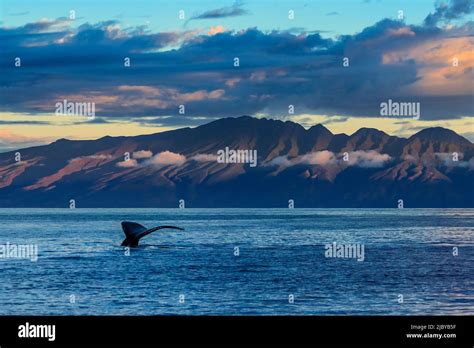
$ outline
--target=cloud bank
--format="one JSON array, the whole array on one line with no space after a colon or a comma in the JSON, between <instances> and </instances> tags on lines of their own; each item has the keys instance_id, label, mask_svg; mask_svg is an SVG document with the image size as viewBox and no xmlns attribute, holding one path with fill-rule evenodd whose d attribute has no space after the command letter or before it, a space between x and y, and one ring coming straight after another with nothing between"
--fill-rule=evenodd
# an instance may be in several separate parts
<instances>
[{"instance_id":1,"label":"cloud bank","mask_svg":"<svg viewBox=\"0 0 474 348\"><path fill-rule=\"evenodd\" d=\"M0 27L1 67L0 83L5 87L0 96L1 111L21 113L52 113L57 100L96 102L96 115L102 119L141 118L151 116L145 122L153 123L153 116L163 126L175 124L177 116L183 119L201 117L202 124L214 117L263 114L277 117L288 113L288 105L295 105L295 114L311 113L324 115L380 117L380 102L390 99L421 103L421 120L453 119L473 115L472 81L474 77L474 62L473 45L474 25L472 21L461 23L462 19L472 13L473 0L455 0L440 5L419 25L409 25L400 20L384 19L355 34L329 38L313 32L265 31L255 28L240 30L179 30L154 33L146 27L126 28L117 20L83 24L77 27L67 18L40 21L16 27ZM230 17L246 13L239 2L230 6L197 14L194 19ZM14 67L15 58L21 58L21 67ZM179 114L180 106L185 106L185 114ZM130 66L123 65L126 58L130 58ZM454 57L460 62L456 67L452 63ZM239 67L234 66L235 57L239 59ZM343 66L344 58L348 58L348 66Z\"/></svg>"},{"instance_id":2,"label":"cloud bank","mask_svg":"<svg viewBox=\"0 0 474 348\"><path fill-rule=\"evenodd\" d=\"M330 151L325 150L323 151L319 151L313 152L299 156L290 159L286 156L278 156L264 165L269 166L278 166L287 167L304 164L307 165L334 166L354 166L364 168L380 168L386 165L392 158L387 154L381 154L374 150L366 151L358 151L348 152L346 156L343 154L336 154Z\"/></svg>"},{"instance_id":3,"label":"cloud bank","mask_svg":"<svg viewBox=\"0 0 474 348\"><path fill-rule=\"evenodd\" d=\"M207 162L217 162L217 154L198 154L188 158L184 155L170 151L164 151L153 155L152 151L144 150L140 150L133 153L131 159L125 161L121 161L116 164L118 167L125 168L129 168L150 166L161 167L170 165L173 166L179 166L183 165L186 161ZM138 160L144 160L139 162Z\"/></svg>"}]
</instances>

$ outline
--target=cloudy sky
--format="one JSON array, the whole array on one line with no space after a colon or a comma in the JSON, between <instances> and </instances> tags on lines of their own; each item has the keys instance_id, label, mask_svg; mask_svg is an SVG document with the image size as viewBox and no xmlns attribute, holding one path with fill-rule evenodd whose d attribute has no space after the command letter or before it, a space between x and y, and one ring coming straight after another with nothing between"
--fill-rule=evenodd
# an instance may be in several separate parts
<instances>
[{"instance_id":1,"label":"cloudy sky","mask_svg":"<svg viewBox=\"0 0 474 348\"><path fill-rule=\"evenodd\" d=\"M473 117L474 113L474 45L473 0L396 0L373 0L289 1L285 0L237 1L208 0L196 1L107 0L103 1L0 0L0 151L53 141L58 138L89 139L109 135L136 135L201 124L223 117L246 115L292 120L307 126L322 123L333 132L350 134L362 127L374 127L395 135L408 136L423 128L434 126L448 127L474 141ZM420 103L421 118L380 117L380 103L389 100ZM96 118L56 115L56 103L63 101L95 103ZM185 105L185 114L179 114L179 105ZM294 105L294 114L288 114L288 105ZM124 66L124 58L130 58L130 66ZM235 58L239 58L239 66L234 66ZM348 66L343 65L344 58L348 58Z\"/></svg>"}]
</instances>

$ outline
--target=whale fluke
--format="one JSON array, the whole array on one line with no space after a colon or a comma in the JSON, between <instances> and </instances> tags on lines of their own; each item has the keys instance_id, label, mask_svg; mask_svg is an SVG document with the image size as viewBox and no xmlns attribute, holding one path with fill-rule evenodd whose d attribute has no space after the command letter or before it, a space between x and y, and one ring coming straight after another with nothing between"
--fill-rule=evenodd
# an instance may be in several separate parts
<instances>
[{"instance_id":1,"label":"whale fluke","mask_svg":"<svg viewBox=\"0 0 474 348\"><path fill-rule=\"evenodd\" d=\"M123 221L121 224L126 237L120 246L127 246L134 247L138 246L138 243L141 238L153 232L158 230L167 228L172 229L184 230L185 229L174 226L159 226L149 229L135 222Z\"/></svg>"}]
</instances>

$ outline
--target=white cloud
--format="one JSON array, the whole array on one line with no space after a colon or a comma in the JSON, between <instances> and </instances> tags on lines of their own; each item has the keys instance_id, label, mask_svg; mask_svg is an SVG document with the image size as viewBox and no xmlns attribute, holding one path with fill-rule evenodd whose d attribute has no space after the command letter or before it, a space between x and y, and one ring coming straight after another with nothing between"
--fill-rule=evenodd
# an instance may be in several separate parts
<instances>
[{"instance_id":1,"label":"white cloud","mask_svg":"<svg viewBox=\"0 0 474 348\"><path fill-rule=\"evenodd\" d=\"M463 161L464 155L463 153L458 153L457 161L453 159L455 158L453 153L434 153L435 157L440 163L437 164L439 164L448 167L460 167L465 168L474 169L474 157L469 160L470 161Z\"/></svg>"},{"instance_id":2,"label":"white cloud","mask_svg":"<svg viewBox=\"0 0 474 348\"><path fill-rule=\"evenodd\" d=\"M174 165L179 166L185 163L187 158L183 155L176 153L168 151L164 151L157 154L144 162L144 165Z\"/></svg>"},{"instance_id":3,"label":"white cloud","mask_svg":"<svg viewBox=\"0 0 474 348\"><path fill-rule=\"evenodd\" d=\"M137 166L138 164L136 160L134 159L130 159L128 160L119 162L116 164L118 167L127 168L132 168Z\"/></svg>"},{"instance_id":4,"label":"white cloud","mask_svg":"<svg viewBox=\"0 0 474 348\"><path fill-rule=\"evenodd\" d=\"M217 155L213 154L198 154L194 156L189 159L192 160L199 162L210 162L217 161Z\"/></svg>"},{"instance_id":5,"label":"white cloud","mask_svg":"<svg viewBox=\"0 0 474 348\"><path fill-rule=\"evenodd\" d=\"M355 166L367 168L373 168L382 167L387 162L391 160L391 157L387 154L381 154L376 151L371 150L369 151L357 151L348 153L349 157L348 161L343 161L342 155L337 156L336 154L330 151L325 150L323 151L312 152L290 159L286 156L280 156L276 157L266 164L268 167L273 165L286 167L301 164L326 166L333 165L342 165Z\"/></svg>"},{"instance_id":6,"label":"white cloud","mask_svg":"<svg viewBox=\"0 0 474 348\"><path fill-rule=\"evenodd\" d=\"M263 165L266 166L274 166L272 165L279 166L283 166L285 167L293 165L293 163L289 160L287 156L280 156L273 158L271 161L266 164Z\"/></svg>"},{"instance_id":7,"label":"white cloud","mask_svg":"<svg viewBox=\"0 0 474 348\"><path fill-rule=\"evenodd\" d=\"M321 151L309 153L298 157L298 163L301 163L313 165L321 165L323 166L337 163L337 159L334 153L330 151L324 150L325 151Z\"/></svg>"},{"instance_id":8,"label":"white cloud","mask_svg":"<svg viewBox=\"0 0 474 348\"><path fill-rule=\"evenodd\" d=\"M349 158L348 165L361 167L366 168L379 168L384 166L387 162L391 160L391 157L387 154L381 154L373 150L367 151L357 151L349 153Z\"/></svg>"},{"instance_id":9,"label":"white cloud","mask_svg":"<svg viewBox=\"0 0 474 348\"><path fill-rule=\"evenodd\" d=\"M111 159L112 157L111 155L107 154L100 154L96 155L82 156L70 159L69 162L72 162L84 159L95 159L100 160Z\"/></svg>"},{"instance_id":10,"label":"white cloud","mask_svg":"<svg viewBox=\"0 0 474 348\"><path fill-rule=\"evenodd\" d=\"M171 165L180 166L186 162L186 157L183 155L169 151L164 151L157 154L153 156L153 153L150 151L140 150L132 154L133 158L126 161L118 162L117 165L118 167L127 168L151 166L162 166ZM138 163L137 159L142 159L146 157L146 160L140 163Z\"/></svg>"},{"instance_id":11,"label":"white cloud","mask_svg":"<svg viewBox=\"0 0 474 348\"><path fill-rule=\"evenodd\" d=\"M132 157L136 159L151 158L153 155L152 151L142 150L134 152L133 151Z\"/></svg>"}]
</instances>

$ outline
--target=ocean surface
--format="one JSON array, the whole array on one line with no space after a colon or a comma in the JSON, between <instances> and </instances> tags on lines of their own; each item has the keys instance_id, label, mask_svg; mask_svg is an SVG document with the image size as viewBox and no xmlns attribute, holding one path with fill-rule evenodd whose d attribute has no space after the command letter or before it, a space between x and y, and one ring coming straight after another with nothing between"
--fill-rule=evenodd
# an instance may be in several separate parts
<instances>
[{"instance_id":1,"label":"ocean surface","mask_svg":"<svg viewBox=\"0 0 474 348\"><path fill-rule=\"evenodd\" d=\"M474 209L0 209L0 244L37 244L38 259L35 263L28 259L0 258L0 315L399 315L474 314ZM161 230L142 238L139 248L126 249L120 246L124 236L119 223L124 220L134 221L150 227L167 223L182 227L185 231ZM330 258L325 256L327 243L364 245L364 262L353 258Z\"/></svg>"}]
</instances>

